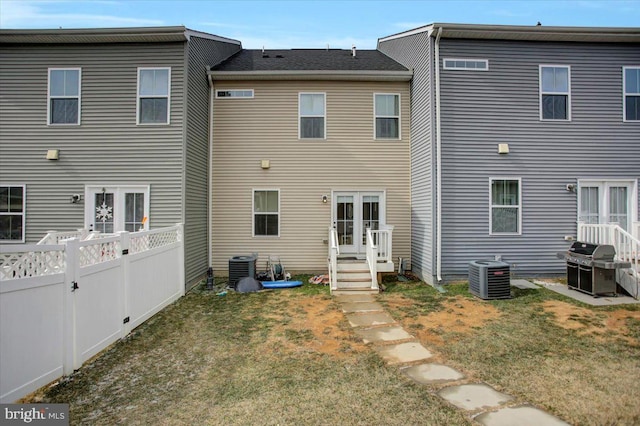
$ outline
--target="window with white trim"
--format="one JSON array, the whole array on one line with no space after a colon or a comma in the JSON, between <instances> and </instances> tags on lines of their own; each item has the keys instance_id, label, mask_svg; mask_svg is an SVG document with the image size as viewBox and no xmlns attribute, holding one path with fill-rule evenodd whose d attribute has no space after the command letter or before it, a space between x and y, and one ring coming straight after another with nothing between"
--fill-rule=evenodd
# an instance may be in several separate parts
<instances>
[{"instance_id":1,"label":"window with white trim","mask_svg":"<svg viewBox=\"0 0 640 426\"><path fill-rule=\"evenodd\" d=\"M624 121L640 121L640 67L623 67L623 78L624 94L623 98Z\"/></svg>"},{"instance_id":2,"label":"window with white trim","mask_svg":"<svg viewBox=\"0 0 640 426\"><path fill-rule=\"evenodd\" d=\"M375 132L375 139L399 139L400 135L400 94L374 94Z\"/></svg>"},{"instance_id":3,"label":"window with white trim","mask_svg":"<svg viewBox=\"0 0 640 426\"><path fill-rule=\"evenodd\" d=\"M49 68L48 101L48 123L55 125L61 124L74 125L80 124L80 105L81 83L81 68Z\"/></svg>"},{"instance_id":4,"label":"window with white trim","mask_svg":"<svg viewBox=\"0 0 640 426\"><path fill-rule=\"evenodd\" d=\"M326 132L326 119L325 115L326 109L326 97L325 93L299 93L299 139L311 138L316 139L324 139Z\"/></svg>"},{"instance_id":5,"label":"window with white trim","mask_svg":"<svg viewBox=\"0 0 640 426\"><path fill-rule=\"evenodd\" d=\"M254 98L254 89L226 89L224 90L216 90L216 98L225 99L235 98L244 99Z\"/></svg>"},{"instance_id":6,"label":"window with white trim","mask_svg":"<svg viewBox=\"0 0 640 426\"><path fill-rule=\"evenodd\" d=\"M136 232L149 229L150 187L146 185L134 185L130 186L86 186L85 191L85 226L89 229L105 233L112 233L122 231Z\"/></svg>"},{"instance_id":7,"label":"window with white trim","mask_svg":"<svg viewBox=\"0 0 640 426\"><path fill-rule=\"evenodd\" d=\"M253 189L253 236L279 236L279 189L273 189L265 190L261 189Z\"/></svg>"},{"instance_id":8,"label":"window with white trim","mask_svg":"<svg viewBox=\"0 0 640 426\"><path fill-rule=\"evenodd\" d=\"M25 238L25 204L26 194L24 185L14 185L10 186L0 186L0 242L24 242Z\"/></svg>"},{"instance_id":9,"label":"window with white trim","mask_svg":"<svg viewBox=\"0 0 640 426\"><path fill-rule=\"evenodd\" d=\"M490 178L490 234L494 235L498 234L515 235L521 234L521 182L520 178Z\"/></svg>"},{"instance_id":10,"label":"window with white trim","mask_svg":"<svg viewBox=\"0 0 640 426\"><path fill-rule=\"evenodd\" d=\"M169 124L170 120L170 92L171 68L138 68L138 81L137 124Z\"/></svg>"},{"instance_id":11,"label":"window with white trim","mask_svg":"<svg viewBox=\"0 0 640 426\"><path fill-rule=\"evenodd\" d=\"M570 121L570 67L561 65L540 65L539 73L540 83L540 120L559 120Z\"/></svg>"},{"instance_id":12,"label":"window with white trim","mask_svg":"<svg viewBox=\"0 0 640 426\"><path fill-rule=\"evenodd\" d=\"M443 58L443 69L454 70L482 71L488 71L488 60L482 59L475 59L453 58Z\"/></svg>"}]
</instances>

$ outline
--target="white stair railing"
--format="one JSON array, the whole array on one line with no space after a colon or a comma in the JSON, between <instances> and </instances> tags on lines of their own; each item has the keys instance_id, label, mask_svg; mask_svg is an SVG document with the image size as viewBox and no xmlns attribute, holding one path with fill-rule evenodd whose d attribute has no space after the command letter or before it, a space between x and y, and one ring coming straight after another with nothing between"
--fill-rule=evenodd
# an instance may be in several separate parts
<instances>
[{"instance_id":1,"label":"white stair railing","mask_svg":"<svg viewBox=\"0 0 640 426\"><path fill-rule=\"evenodd\" d=\"M584 242L595 244L605 244L612 245L615 249L616 255L615 259L617 260L631 263L631 268L628 270L618 271L618 273L629 273L629 276L635 278L635 293L631 292L634 298L638 299L640 290L640 240L616 224L587 224L578 222L578 240Z\"/></svg>"},{"instance_id":2,"label":"white stair railing","mask_svg":"<svg viewBox=\"0 0 640 426\"><path fill-rule=\"evenodd\" d=\"M377 261L387 262L391 262L393 258L392 255L392 235L394 226L388 225L381 225L379 230L371 230L373 241L377 246Z\"/></svg>"},{"instance_id":3,"label":"white stair railing","mask_svg":"<svg viewBox=\"0 0 640 426\"><path fill-rule=\"evenodd\" d=\"M339 247L337 230L333 227L329 227L329 232L328 245L329 249L328 256L328 265L330 285L330 291L337 290L337 258L340 253Z\"/></svg>"},{"instance_id":4,"label":"white stair railing","mask_svg":"<svg viewBox=\"0 0 640 426\"><path fill-rule=\"evenodd\" d=\"M640 240L640 222L633 222L632 227L632 232L631 232L635 239L636 239Z\"/></svg>"},{"instance_id":5,"label":"white stair railing","mask_svg":"<svg viewBox=\"0 0 640 426\"><path fill-rule=\"evenodd\" d=\"M371 287L374 291L378 289L377 272L378 252L378 246L374 243L373 232L370 228L366 228L366 261L368 265L370 271L371 279Z\"/></svg>"},{"instance_id":6,"label":"white stair railing","mask_svg":"<svg viewBox=\"0 0 640 426\"><path fill-rule=\"evenodd\" d=\"M41 245L45 244L52 245L60 244L61 241L66 239L77 238L80 240L86 240L89 234L89 231L85 229L79 229L76 231L48 231L46 235L36 244Z\"/></svg>"}]
</instances>

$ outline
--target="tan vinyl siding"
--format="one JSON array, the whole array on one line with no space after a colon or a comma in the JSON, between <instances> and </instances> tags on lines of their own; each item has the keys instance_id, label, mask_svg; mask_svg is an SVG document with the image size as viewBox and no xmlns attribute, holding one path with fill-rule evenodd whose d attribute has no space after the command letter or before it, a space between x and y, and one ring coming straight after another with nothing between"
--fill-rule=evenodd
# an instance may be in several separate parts
<instances>
[{"instance_id":1,"label":"tan vinyl siding","mask_svg":"<svg viewBox=\"0 0 640 426\"><path fill-rule=\"evenodd\" d=\"M64 230L80 228L84 225L84 203L70 204L71 194L84 194L85 185L124 185L141 184L150 185L150 226L154 228L171 225L181 221L183 153L184 63L184 43L149 44L41 45L0 45L0 182L27 184L26 242L37 242L49 229ZM80 67L82 71L81 100L81 126L47 126L47 71L49 67ZM171 121L169 125L136 126L137 67L171 67ZM60 149L59 161L45 161L46 149Z\"/></svg>"},{"instance_id":2,"label":"tan vinyl siding","mask_svg":"<svg viewBox=\"0 0 640 426\"><path fill-rule=\"evenodd\" d=\"M398 256L409 259L410 249L409 82L280 82L225 82L215 83L215 89L254 89L254 99L214 99L213 160L212 187L213 265L217 273L226 273L230 256L258 252L261 258L259 269L263 268L266 255L279 255L287 269L298 271L326 271L327 245L327 230L331 223L331 200L326 204L322 204L322 195L331 196L331 190L386 190L386 223L395 226L393 253L396 260ZM252 189L280 189L280 237L252 237ZM326 140L298 139L298 92L326 92ZM374 140L373 93L399 93L401 97L401 140ZM270 160L272 166L267 170L260 169L260 161L264 159Z\"/></svg>"}]
</instances>

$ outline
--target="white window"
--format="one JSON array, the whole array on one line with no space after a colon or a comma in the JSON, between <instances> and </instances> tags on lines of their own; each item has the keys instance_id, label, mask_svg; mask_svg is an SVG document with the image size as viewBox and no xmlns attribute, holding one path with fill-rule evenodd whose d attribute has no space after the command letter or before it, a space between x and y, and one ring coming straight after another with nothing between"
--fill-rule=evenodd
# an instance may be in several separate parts
<instances>
[{"instance_id":1,"label":"white window","mask_svg":"<svg viewBox=\"0 0 640 426\"><path fill-rule=\"evenodd\" d=\"M570 82L570 67L562 65L540 65L539 71L540 103L540 120L560 120L569 121L571 118L570 109L571 111Z\"/></svg>"},{"instance_id":2,"label":"white window","mask_svg":"<svg viewBox=\"0 0 640 426\"><path fill-rule=\"evenodd\" d=\"M325 93L299 93L299 138L303 139L307 138L324 139L326 132L326 121L325 117L326 105L325 101L326 97Z\"/></svg>"},{"instance_id":3,"label":"white window","mask_svg":"<svg viewBox=\"0 0 640 426\"><path fill-rule=\"evenodd\" d=\"M136 232L149 229L149 186L124 186L120 187L114 186L90 186L85 189L85 225L89 229L105 233L114 233L120 231Z\"/></svg>"},{"instance_id":4,"label":"white window","mask_svg":"<svg viewBox=\"0 0 640 426\"><path fill-rule=\"evenodd\" d=\"M55 68L50 68L49 73L48 96L48 123L56 125L61 124L65 124L76 125L80 124L80 105L81 83L81 68L75 68L61 69Z\"/></svg>"},{"instance_id":5,"label":"white window","mask_svg":"<svg viewBox=\"0 0 640 426\"><path fill-rule=\"evenodd\" d=\"M374 94L375 128L375 139L400 139L400 94Z\"/></svg>"},{"instance_id":6,"label":"white window","mask_svg":"<svg viewBox=\"0 0 640 426\"><path fill-rule=\"evenodd\" d=\"M624 121L640 121L640 67L623 67L623 87L624 85L623 107Z\"/></svg>"},{"instance_id":7,"label":"white window","mask_svg":"<svg viewBox=\"0 0 640 426\"><path fill-rule=\"evenodd\" d=\"M482 71L488 71L488 60L482 59L471 59L449 58L443 58L443 69L459 70Z\"/></svg>"},{"instance_id":8,"label":"white window","mask_svg":"<svg viewBox=\"0 0 640 426\"><path fill-rule=\"evenodd\" d=\"M521 235L521 178L490 178L490 234L493 235L499 234L516 235Z\"/></svg>"},{"instance_id":9,"label":"white window","mask_svg":"<svg viewBox=\"0 0 640 426\"><path fill-rule=\"evenodd\" d=\"M279 236L279 189L253 189L253 236Z\"/></svg>"},{"instance_id":10,"label":"white window","mask_svg":"<svg viewBox=\"0 0 640 426\"><path fill-rule=\"evenodd\" d=\"M25 242L25 204L26 194L24 185L13 185L9 186L0 186L0 242Z\"/></svg>"},{"instance_id":11,"label":"white window","mask_svg":"<svg viewBox=\"0 0 640 426\"><path fill-rule=\"evenodd\" d=\"M231 98L249 99L254 97L254 89L227 89L223 90L216 90L216 98L228 99Z\"/></svg>"},{"instance_id":12,"label":"white window","mask_svg":"<svg viewBox=\"0 0 640 426\"><path fill-rule=\"evenodd\" d=\"M589 224L602 224L613 223L617 224L626 231L631 231L631 225L637 219L633 216L637 210L637 192L635 180L580 180L578 183L579 188L578 195L578 221Z\"/></svg>"},{"instance_id":13,"label":"white window","mask_svg":"<svg viewBox=\"0 0 640 426\"><path fill-rule=\"evenodd\" d=\"M170 68L138 68L138 81L137 124L169 124L170 120L170 85L171 75Z\"/></svg>"}]
</instances>

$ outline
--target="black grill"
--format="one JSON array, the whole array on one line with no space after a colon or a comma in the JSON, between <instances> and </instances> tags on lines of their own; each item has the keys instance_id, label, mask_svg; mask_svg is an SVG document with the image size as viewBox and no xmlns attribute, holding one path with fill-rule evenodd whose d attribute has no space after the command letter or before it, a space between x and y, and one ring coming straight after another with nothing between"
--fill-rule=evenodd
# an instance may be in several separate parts
<instances>
[{"instance_id":1,"label":"black grill","mask_svg":"<svg viewBox=\"0 0 640 426\"><path fill-rule=\"evenodd\" d=\"M611 294L615 296L617 287L615 277L617 268L627 268L631 266L628 262L615 261L615 248L610 245L600 245L577 241L572 244L568 251L557 253L558 258L565 259L567 266L567 282L569 287L595 296L603 294Z\"/></svg>"}]
</instances>

